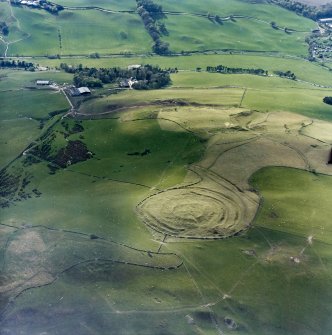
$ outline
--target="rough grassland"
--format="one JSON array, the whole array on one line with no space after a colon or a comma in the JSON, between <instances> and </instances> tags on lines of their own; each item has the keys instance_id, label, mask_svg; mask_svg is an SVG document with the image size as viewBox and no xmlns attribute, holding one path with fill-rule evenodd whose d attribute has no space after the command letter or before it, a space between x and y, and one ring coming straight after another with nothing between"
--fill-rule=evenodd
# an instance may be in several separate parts
<instances>
[{"instance_id":1,"label":"rough grassland","mask_svg":"<svg viewBox=\"0 0 332 335\"><path fill-rule=\"evenodd\" d=\"M168 89L149 91L134 91L136 90L120 92L116 95L111 95L105 98L98 99L97 101L92 100L82 105L79 112L85 115L91 115L111 113L120 109L125 109L129 107L136 107L153 104L157 106L181 103L188 104L194 103L199 104L205 104L233 106L238 106L243 94L243 89L231 88L225 88L223 89Z\"/></svg>"},{"instance_id":2,"label":"rough grassland","mask_svg":"<svg viewBox=\"0 0 332 335\"><path fill-rule=\"evenodd\" d=\"M202 72L199 73L195 72L180 72L171 76L173 86L185 88L186 87L204 88L223 87L237 87L257 89L265 89L270 90L278 88L292 89L292 88L296 89L301 88L314 89L314 87L307 84L277 77L270 77L249 75L243 74L233 75Z\"/></svg>"},{"instance_id":3,"label":"rough grassland","mask_svg":"<svg viewBox=\"0 0 332 335\"><path fill-rule=\"evenodd\" d=\"M34 120L30 120L24 119L18 120L12 119L14 120L0 121L0 145L1 149L0 162L0 168L6 165L27 147L38 135L40 131L39 129L39 122Z\"/></svg>"},{"instance_id":4,"label":"rough grassland","mask_svg":"<svg viewBox=\"0 0 332 335\"><path fill-rule=\"evenodd\" d=\"M265 228L294 234L305 238L311 235L317 240L325 242L329 244L332 236L332 227L329 219L332 182L332 178L327 176L311 174L295 170L282 168L271 168L264 169L252 177L251 181L254 186L259 189L265 199L263 207L257 219L256 225Z\"/></svg>"},{"instance_id":5,"label":"rough grassland","mask_svg":"<svg viewBox=\"0 0 332 335\"><path fill-rule=\"evenodd\" d=\"M1 211L1 223L15 226L39 224L62 230L62 250L68 254L64 261L68 261L84 251L84 257L91 252L107 254L105 249L94 249L101 241L92 238L90 244L78 242L83 237L71 238L68 244L66 230L105 237L150 251L176 252L186 264L178 270L160 271L95 261L77 266L59 276L55 283L22 295L4 315L2 325L4 329L34 330L39 333L48 323L58 329L57 320L62 320L61 329L72 333L74 319L80 326L83 320L88 320L89 327L100 334L127 334L141 328L148 335L182 332L189 335L194 332L212 334L229 331L223 319L229 316L239 327L239 333L257 335L282 333L288 335L313 334L312 329L323 334L330 326L328 319L330 295L325 292L331 270L324 266L332 258L328 248L321 242L327 237L317 224L301 227L302 214L296 210L303 197L314 197L318 191L326 195L321 212L310 212L314 222L320 222L320 215L328 216L328 176L318 188L313 176L306 180L287 174L268 176L262 179L274 183L276 200L272 204L277 210L271 214L267 192L263 193L265 200L263 211L267 208L269 220L258 218L253 227L240 237L212 242L195 241L190 243L168 236L163 244L159 242L164 236L149 231L143 223L138 221L133 209L144 199L163 190L167 190L182 183L198 197L191 216L185 210L187 193L175 202L180 205L171 214L185 219L190 228L193 220L198 223L202 215L212 215L202 211L200 194L208 197L227 186L215 159L239 144L249 142L251 137L261 136L257 169L267 162L263 154L272 155L264 145L272 141L264 138L286 141L299 137L297 129L307 122L306 117L283 113L250 113L247 109L189 106L156 106L114 114L114 120L82 121L83 132L68 136L70 140L81 139L96 156L91 159L50 175L45 163L32 164L24 171L33 176L31 188L36 187L42 194L40 198L33 197ZM294 197L284 198L285 191L280 191L281 180L297 180L293 187ZM150 92L137 92L127 91L122 96L134 95L137 103L151 99ZM248 201L257 205L257 197L247 190L241 192L233 187L233 192L249 197ZM282 223L287 216L299 229L297 237L291 234L290 226ZM150 253L142 252L137 256L145 258L148 265L160 261ZM201 92L211 90L183 90L182 94L199 91L196 101L204 104L206 97ZM312 139L300 139L298 148L302 150L317 142ZM310 229L314 233L313 247L309 247L306 239ZM111 256L121 260L127 254L118 249ZM245 151L239 165L244 168L250 152ZM321 135L308 125L310 136L321 139ZM266 229L260 222L272 222L274 229ZM60 313L64 305L72 310L69 315ZM60 124L54 130L59 137L64 130ZM204 160L197 164L201 157L203 143L206 149ZM283 212L287 202L294 204L289 212ZM309 185L310 192L304 192L298 185ZM31 320L28 307L34 310L36 316ZM293 153L286 157L288 163L297 153L289 149ZM193 187L187 185L199 180L199 174L203 180ZM190 165L195 169L184 178L186 171ZM290 257L300 257L300 262L297 266ZM173 119L178 126L164 126ZM325 219L322 225L326 230L329 224ZM259 187L259 177L255 177L255 186ZM71 128L75 121L65 120ZM168 210L168 206L162 206L162 213ZM204 112L211 116L202 120ZM40 239L32 247L41 246ZM17 233L29 233L28 228ZM129 256L129 263L137 258ZM46 280L39 276L34 280ZM216 322L211 323L211 314ZM150 153L142 155L148 148ZM49 241L42 235L43 242ZM160 90L164 92L179 90ZM159 205L165 200L159 199ZM158 121L164 129L159 128Z\"/></svg>"},{"instance_id":6,"label":"rough grassland","mask_svg":"<svg viewBox=\"0 0 332 335\"><path fill-rule=\"evenodd\" d=\"M329 94L329 90L285 90L281 89L276 91L266 90L248 90L243 102L242 106L263 111L291 111L315 118L320 118L326 120L332 120L332 108L322 102L322 99ZM257 94L261 97L257 100Z\"/></svg>"}]
</instances>

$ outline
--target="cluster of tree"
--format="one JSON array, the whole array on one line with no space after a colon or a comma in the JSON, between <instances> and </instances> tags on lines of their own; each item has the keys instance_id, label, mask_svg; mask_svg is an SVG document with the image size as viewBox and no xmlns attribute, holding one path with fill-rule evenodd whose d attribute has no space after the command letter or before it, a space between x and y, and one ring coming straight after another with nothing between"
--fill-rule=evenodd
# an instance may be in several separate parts
<instances>
[{"instance_id":1,"label":"cluster of tree","mask_svg":"<svg viewBox=\"0 0 332 335\"><path fill-rule=\"evenodd\" d=\"M56 4L53 3L48 1L42 0L40 0L40 4L41 8L42 8L52 14L56 14L62 10L64 9L63 6Z\"/></svg>"},{"instance_id":2,"label":"cluster of tree","mask_svg":"<svg viewBox=\"0 0 332 335\"><path fill-rule=\"evenodd\" d=\"M153 51L158 54L163 55L169 54L170 52L169 48L169 44L161 40L161 35L168 35L168 31L164 23L160 22L156 22L159 20L166 17L162 10L162 6L156 4L151 0L136 0L137 4L137 11L141 18L147 31L153 40L154 42Z\"/></svg>"},{"instance_id":3,"label":"cluster of tree","mask_svg":"<svg viewBox=\"0 0 332 335\"><path fill-rule=\"evenodd\" d=\"M274 71L274 75L275 74L280 77L289 79L294 80L296 80L296 76L293 72L289 71L284 72L282 71Z\"/></svg>"},{"instance_id":4,"label":"cluster of tree","mask_svg":"<svg viewBox=\"0 0 332 335\"><path fill-rule=\"evenodd\" d=\"M64 9L64 7L60 5L56 4L46 0L40 0L37 6L35 4L33 8L38 8L43 9L47 11L52 14L58 14L58 12ZM21 6L21 0L10 0L11 4L17 6Z\"/></svg>"},{"instance_id":5,"label":"cluster of tree","mask_svg":"<svg viewBox=\"0 0 332 335\"><path fill-rule=\"evenodd\" d=\"M0 58L0 68L17 68L33 71L35 70L35 67L33 63L27 62L23 60L23 61L18 60L18 61L13 60L9 60L2 58Z\"/></svg>"},{"instance_id":6,"label":"cluster of tree","mask_svg":"<svg viewBox=\"0 0 332 335\"><path fill-rule=\"evenodd\" d=\"M262 69L246 68L233 68L221 65L219 65L214 67L212 66L207 66L206 71L209 72L217 73L230 74L250 74L255 75L266 76L268 75L268 71Z\"/></svg>"},{"instance_id":7,"label":"cluster of tree","mask_svg":"<svg viewBox=\"0 0 332 335\"><path fill-rule=\"evenodd\" d=\"M295 12L298 14L311 19L316 20L323 18L331 17L332 15L332 5L331 3L323 5L318 7L305 4L297 1L291 0L269 0L269 2L280 6L287 9Z\"/></svg>"},{"instance_id":8,"label":"cluster of tree","mask_svg":"<svg viewBox=\"0 0 332 335\"><path fill-rule=\"evenodd\" d=\"M209 12L207 13L207 17L211 22L221 24L219 25L223 25L223 21L221 17L218 15L214 15Z\"/></svg>"},{"instance_id":9,"label":"cluster of tree","mask_svg":"<svg viewBox=\"0 0 332 335\"><path fill-rule=\"evenodd\" d=\"M101 69L84 67L80 65L77 67L72 67L62 62L60 66L64 71L74 74L74 83L76 86L101 87L105 84L112 83L119 83L124 80L128 80L130 78L134 78L138 81L132 86L135 89L156 89L164 87L170 84L171 80L170 77L170 73L177 71L173 69L163 70L156 66L150 65L146 65L136 68L123 69L118 67L108 68L99 68Z\"/></svg>"},{"instance_id":10,"label":"cluster of tree","mask_svg":"<svg viewBox=\"0 0 332 335\"><path fill-rule=\"evenodd\" d=\"M2 21L0 21L0 33L1 31L2 35L7 36L9 33L9 28L6 22Z\"/></svg>"},{"instance_id":11,"label":"cluster of tree","mask_svg":"<svg viewBox=\"0 0 332 335\"><path fill-rule=\"evenodd\" d=\"M331 96L327 96L323 98L323 102L327 104L332 105L332 97Z\"/></svg>"}]
</instances>

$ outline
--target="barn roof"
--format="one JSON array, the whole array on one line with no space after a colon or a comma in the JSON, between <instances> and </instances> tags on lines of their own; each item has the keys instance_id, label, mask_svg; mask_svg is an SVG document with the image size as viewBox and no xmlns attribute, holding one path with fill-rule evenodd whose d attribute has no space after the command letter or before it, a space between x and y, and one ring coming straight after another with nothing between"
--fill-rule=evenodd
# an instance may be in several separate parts
<instances>
[{"instance_id":1,"label":"barn roof","mask_svg":"<svg viewBox=\"0 0 332 335\"><path fill-rule=\"evenodd\" d=\"M87 93L91 93L90 89L87 87L82 87L78 88L79 93L82 94Z\"/></svg>"}]
</instances>

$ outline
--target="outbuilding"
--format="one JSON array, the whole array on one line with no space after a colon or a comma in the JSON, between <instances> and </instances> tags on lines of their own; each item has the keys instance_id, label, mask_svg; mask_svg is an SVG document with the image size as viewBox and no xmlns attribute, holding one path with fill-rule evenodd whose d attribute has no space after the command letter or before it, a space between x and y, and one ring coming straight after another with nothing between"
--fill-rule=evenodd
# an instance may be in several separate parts
<instances>
[{"instance_id":1,"label":"outbuilding","mask_svg":"<svg viewBox=\"0 0 332 335\"><path fill-rule=\"evenodd\" d=\"M78 87L79 94L82 95L87 95L91 94L91 92L89 88L87 87L80 87L79 89Z\"/></svg>"},{"instance_id":2,"label":"outbuilding","mask_svg":"<svg viewBox=\"0 0 332 335\"><path fill-rule=\"evenodd\" d=\"M40 86L45 86L50 85L50 81L44 80L38 80L37 79L36 84Z\"/></svg>"},{"instance_id":3,"label":"outbuilding","mask_svg":"<svg viewBox=\"0 0 332 335\"><path fill-rule=\"evenodd\" d=\"M74 97L74 96L89 95L91 94L91 92L89 88L87 87L82 87L78 88L74 87L70 87L68 90L69 94Z\"/></svg>"}]
</instances>

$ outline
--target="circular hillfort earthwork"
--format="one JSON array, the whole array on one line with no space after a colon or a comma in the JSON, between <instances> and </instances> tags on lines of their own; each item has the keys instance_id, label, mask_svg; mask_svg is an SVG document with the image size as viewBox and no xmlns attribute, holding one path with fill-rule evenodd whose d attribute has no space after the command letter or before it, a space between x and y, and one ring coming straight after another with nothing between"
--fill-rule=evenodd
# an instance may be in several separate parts
<instances>
[{"instance_id":1,"label":"circular hillfort earthwork","mask_svg":"<svg viewBox=\"0 0 332 335\"><path fill-rule=\"evenodd\" d=\"M247 193L241 192L232 184L208 171L196 167L195 172L202 178L200 182L191 186L185 186L166 190L151 196L142 201L137 207L138 215L145 224L157 232L167 235L181 238L206 239L219 239L229 237L235 235L248 227L253 219L257 209L258 203L251 198Z\"/></svg>"},{"instance_id":2,"label":"circular hillfort earthwork","mask_svg":"<svg viewBox=\"0 0 332 335\"><path fill-rule=\"evenodd\" d=\"M289 167L331 175L331 165L326 164L331 144L330 128L324 123L326 130L323 134L321 124L318 132L315 127L317 121L303 116L285 112L271 113L263 113L253 112L244 114L239 112L228 115L229 122L225 122L225 112L220 110L220 121L212 124L219 127L224 123L224 128L222 132L218 131L210 136L206 152L202 160L195 165L191 165L188 172L186 183L151 195L137 205L137 214L144 223L155 232L172 237L198 239L220 239L233 236L248 228L253 221L259 207L260 199L257 193L252 191L249 182L251 175L260 169L269 166ZM177 122L181 124L181 114L178 110L176 113L164 113L160 115L165 118L164 114L170 119L174 117ZM192 123L196 128L190 129L200 131L200 125ZM193 119L195 110L191 110L190 115ZM233 127L229 128L230 121ZM239 126L243 131L238 131Z\"/></svg>"}]
</instances>

